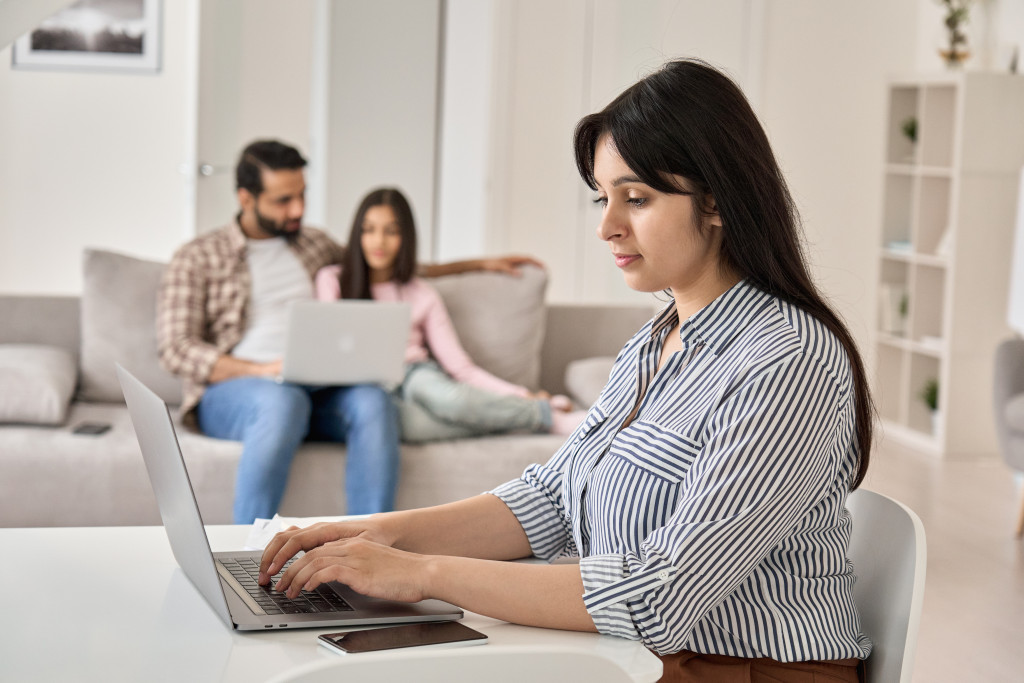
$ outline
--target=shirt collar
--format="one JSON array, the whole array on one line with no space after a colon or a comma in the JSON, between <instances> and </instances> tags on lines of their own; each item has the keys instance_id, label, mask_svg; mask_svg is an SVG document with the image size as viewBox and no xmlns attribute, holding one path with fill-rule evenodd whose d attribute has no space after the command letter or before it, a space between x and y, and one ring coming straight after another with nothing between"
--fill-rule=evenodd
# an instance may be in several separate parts
<instances>
[{"instance_id":1,"label":"shirt collar","mask_svg":"<svg viewBox=\"0 0 1024 683\"><path fill-rule=\"evenodd\" d=\"M773 301L773 297L750 284L746 280L742 280L683 322L680 329L680 335L684 349L696 343L702 343L717 355L722 351L737 334L748 326L749 322ZM674 304L668 306L651 321L650 333L652 338L661 332L664 327L674 325L677 320L677 314Z\"/></svg>"},{"instance_id":2,"label":"shirt collar","mask_svg":"<svg viewBox=\"0 0 1024 683\"><path fill-rule=\"evenodd\" d=\"M228 242L231 250L238 254L243 254L246 248L247 239L245 234L240 225L239 221L240 213L229 226L228 233Z\"/></svg>"}]
</instances>

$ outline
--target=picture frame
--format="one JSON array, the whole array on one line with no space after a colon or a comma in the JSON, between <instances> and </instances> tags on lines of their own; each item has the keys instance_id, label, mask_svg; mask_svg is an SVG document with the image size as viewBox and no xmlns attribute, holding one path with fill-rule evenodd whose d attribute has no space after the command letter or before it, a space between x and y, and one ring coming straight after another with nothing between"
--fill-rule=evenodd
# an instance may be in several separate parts
<instances>
[{"instance_id":1,"label":"picture frame","mask_svg":"<svg viewBox=\"0 0 1024 683\"><path fill-rule=\"evenodd\" d=\"M80 0L47 19L34 30L19 38L12 47L12 67L18 69L80 71L107 71L149 73L159 73L162 44L161 0Z\"/></svg>"}]
</instances>

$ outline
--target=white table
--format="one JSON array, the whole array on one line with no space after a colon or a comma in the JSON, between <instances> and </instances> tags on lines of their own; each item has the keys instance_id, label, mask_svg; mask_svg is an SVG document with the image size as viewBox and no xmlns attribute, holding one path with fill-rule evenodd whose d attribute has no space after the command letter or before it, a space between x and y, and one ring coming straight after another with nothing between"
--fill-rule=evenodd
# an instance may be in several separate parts
<instances>
[{"instance_id":1,"label":"white table","mask_svg":"<svg viewBox=\"0 0 1024 683\"><path fill-rule=\"evenodd\" d=\"M9 603L0 610L0 681L236 681L252 683L319 659L339 657L316 644L316 636L331 629L308 629L247 633L228 630L176 565L162 527L0 529L0 585ZM661 675L661 661L638 643L612 637L518 626L467 612L463 623L488 634L491 643L503 645L562 645L589 650L614 660L639 682L656 681ZM210 526L207 531L214 551L242 549L249 526Z\"/></svg>"}]
</instances>

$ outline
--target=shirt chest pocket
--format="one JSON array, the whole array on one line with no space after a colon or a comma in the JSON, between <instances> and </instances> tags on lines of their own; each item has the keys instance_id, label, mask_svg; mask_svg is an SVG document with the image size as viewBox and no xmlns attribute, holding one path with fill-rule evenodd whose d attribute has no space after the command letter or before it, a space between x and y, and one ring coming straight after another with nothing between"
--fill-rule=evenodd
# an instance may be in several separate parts
<instances>
[{"instance_id":1,"label":"shirt chest pocket","mask_svg":"<svg viewBox=\"0 0 1024 683\"><path fill-rule=\"evenodd\" d=\"M609 455L619 461L621 465L626 465L673 484L679 483L685 476L700 450L701 444L693 439L650 422L638 420L619 432L614 439L609 450Z\"/></svg>"}]
</instances>

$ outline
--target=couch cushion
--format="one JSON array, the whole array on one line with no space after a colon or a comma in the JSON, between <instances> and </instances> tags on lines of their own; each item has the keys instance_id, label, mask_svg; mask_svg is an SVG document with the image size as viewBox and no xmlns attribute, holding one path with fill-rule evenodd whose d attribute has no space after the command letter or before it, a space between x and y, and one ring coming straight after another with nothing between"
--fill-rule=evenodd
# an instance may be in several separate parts
<instances>
[{"instance_id":1,"label":"couch cushion","mask_svg":"<svg viewBox=\"0 0 1024 683\"><path fill-rule=\"evenodd\" d=\"M430 281L442 296L464 349L478 366L501 378L537 390L540 376L540 354L544 336L545 314L544 299L548 276L542 268L523 267L520 277L488 272L476 272L435 278Z\"/></svg>"},{"instance_id":2,"label":"couch cushion","mask_svg":"<svg viewBox=\"0 0 1024 683\"><path fill-rule=\"evenodd\" d=\"M615 361L615 356L603 356L577 360L570 362L566 369L565 384L570 397L579 405L589 407L595 403L608 380Z\"/></svg>"},{"instance_id":3,"label":"couch cushion","mask_svg":"<svg viewBox=\"0 0 1024 683\"><path fill-rule=\"evenodd\" d=\"M80 398L88 401L123 402L123 396L115 373L115 363L121 363L169 404L179 404L181 400L181 382L161 368L158 361L155 322L157 293L165 264L106 251L86 249L83 262L83 290L81 306L81 377Z\"/></svg>"},{"instance_id":4,"label":"couch cushion","mask_svg":"<svg viewBox=\"0 0 1024 683\"><path fill-rule=\"evenodd\" d=\"M0 401L0 423L12 423L56 425L64 422L77 379L77 369L74 357L68 350L53 346L20 344L0 344Z\"/></svg>"}]
</instances>

